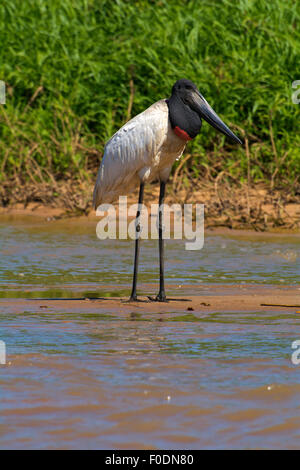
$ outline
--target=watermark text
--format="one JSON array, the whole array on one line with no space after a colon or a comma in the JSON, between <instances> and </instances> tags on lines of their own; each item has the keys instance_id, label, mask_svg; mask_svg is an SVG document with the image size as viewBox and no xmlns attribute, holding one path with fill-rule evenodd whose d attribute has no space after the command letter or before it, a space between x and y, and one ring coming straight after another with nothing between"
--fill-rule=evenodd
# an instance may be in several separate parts
<instances>
[{"instance_id":1,"label":"watermark text","mask_svg":"<svg viewBox=\"0 0 300 470\"><path fill-rule=\"evenodd\" d=\"M150 210L143 204L137 204L127 205L127 196L119 196L119 204L117 209L111 204L103 204L98 207L96 213L102 219L98 222L96 230L97 236L100 240L109 239L125 239L129 238L134 240L138 238L143 239L158 239L159 235L159 212L162 212L162 239L185 239L185 250L201 250L204 245L204 204L184 204L182 208L181 204L166 205L151 204ZM137 211L139 211L139 216L136 218Z\"/></svg>"},{"instance_id":2,"label":"watermark text","mask_svg":"<svg viewBox=\"0 0 300 470\"><path fill-rule=\"evenodd\" d=\"M5 365L6 363L6 345L4 341L0 340L0 363L1 365Z\"/></svg>"},{"instance_id":3,"label":"watermark text","mask_svg":"<svg viewBox=\"0 0 300 470\"><path fill-rule=\"evenodd\" d=\"M292 93L292 102L295 104L299 104L300 102L300 80L296 80L292 82L292 88L297 90Z\"/></svg>"},{"instance_id":4,"label":"watermark text","mask_svg":"<svg viewBox=\"0 0 300 470\"><path fill-rule=\"evenodd\" d=\"M0 104L5 104L6 102L6 89L5 82L1 80L0 81Z\"/></svg>"}]
</instances>

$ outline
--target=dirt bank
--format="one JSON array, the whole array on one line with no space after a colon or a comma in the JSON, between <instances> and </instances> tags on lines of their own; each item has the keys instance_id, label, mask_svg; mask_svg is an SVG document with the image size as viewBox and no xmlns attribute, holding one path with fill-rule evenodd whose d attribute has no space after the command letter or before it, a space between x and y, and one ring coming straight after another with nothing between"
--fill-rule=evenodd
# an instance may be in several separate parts
<instances>
[{"instance_id":1,"label":"dirt bank","mask_svg":"<svg viewBox=\"0 0 300 470\"><path fill-rule=\"evenodd\" d=\"M257 231L272 231L285 230L296 231L300 229L300 195L291 194L286 190L272 190L265 185L260 184L252 185L238 185L230 186L226 183L219 183L216 179L213 183L205 180L191 182L187 188L179 187L173 179L167 187L166 204L173 204L196 203L205 205L205 224L207 228L225 227L231 229L249 229ZM29 185L21 189L17 188L15 192L11 192L9 199L2 199L2 205L0 205L0 213L13 216L35 215L46 219L81 216L87 216L96 220L95 211L91 208L92 200L93 180L82 183L70 182L62 182L54 188ZM157 183L146 186L144 201L146 206L158 202L159 189ZM138 189L128 196L128 204L136 203L138 198Z\"/></svg>"},{"instance_id":2,"label":"dirt bank","mask_svg":"<svg viewBox=\"0 0 300 470\"><path fill-rule=\"evenodd\" d=\"M240 285L234 286L212 286L206 285L204 295L189 295L185 296L183 292L175 296L171 294L167 303L149 301L147 296L139 296L139 302L128 302L128 298L105 298L49 299L0 299L0 307L3 312L8 310L12 313L22 313L29 310L33 312L71 312L92 313L90 312L128 314L148 313L167 314L189 314L221 312L280 312L300 314L300 288L296 287L272 288L268 287Z\"/></svg>"}]
</instances>

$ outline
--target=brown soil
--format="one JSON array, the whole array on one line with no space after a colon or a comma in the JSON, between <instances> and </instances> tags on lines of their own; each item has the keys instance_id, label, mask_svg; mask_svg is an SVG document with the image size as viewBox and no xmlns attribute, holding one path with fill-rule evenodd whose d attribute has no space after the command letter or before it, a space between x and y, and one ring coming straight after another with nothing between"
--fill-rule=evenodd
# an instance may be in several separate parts
<instances>
[{"instance_id":1,"label":"brown soil","mask_svg":"<svg viewBox=\"0 0 300 470\"><path fill-rule=\"evenodd\" d=\"M265 185L258 184L250 186L246 184L229 187L227 183L219 184L216 178L215 182L195 181L189 184L186 190L173 179L168 186L167 190L166 203L170 204L177 203L198 203L205 204L205 220L206 228L225 227L232 229L251 229L257 231L279 231L283 230L296 231L300 230L300 195L291 195L285 190L271 190ZM10 197L5 199L2 193L2 205L0 205L0 214L19 215L34 215L49 218L58 218L85 215L91 218L96 218L95 213L91 206L92 199L93 181L78 182L70 181L58 183L55 187L49 186L30 185L10 191ZM158 184L147 185L143 202L147 205L158 202ZM128 204L137 202L138 189L128 197ZM7 188L2 188L2 192L7 192Z\"/></svg>"},{"instance_id":2,"label":"brown soil","mask_svg":"<svg viewBox=\"0 0 300 470\"><path fill-rule=\"evenodd\" d=\"M242 285L244 286L204 286L207 293L203 295L189 295L185 296L183 292L175 296L170 295L167 303L149 301L147 297L141 295L138 302L128 302L128 298L74 299L2 299L0 303L2 309L9 308L11 313L22 313L26 310L41 312L41 309L48 309L61 312L78 311L82 313L99 312L116 312L120 314L143 313L171 314L180 313L184 314L222 312L279 312L300 314L300 288L295 287L275 288Z\"/></svg>"}]
</instances>

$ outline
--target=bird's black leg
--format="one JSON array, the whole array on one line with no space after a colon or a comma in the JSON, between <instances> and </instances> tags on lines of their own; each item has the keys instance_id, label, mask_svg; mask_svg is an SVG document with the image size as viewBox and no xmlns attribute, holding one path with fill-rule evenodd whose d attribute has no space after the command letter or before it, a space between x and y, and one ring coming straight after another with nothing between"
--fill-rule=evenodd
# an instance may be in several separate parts
<instances>
[{"instance_id":1,"label":"bird's black leg","mask_svg":"<svg viewBox=\"0 0 300 470\"><path fill-rule=\"evenodd\" d=\"M132 290L131 295L129 301L137 301L136 284L137 284L138 264L139 259L140 243L140 234L139 236L140 228L140 223L139 219L141 211L141 206L143 201L144 189L144 183L141 183L139 193L138 208L136 216L136 233L135 248L134 269L133 279Z\"/></svg>"},{"instance_id":2,"label":"bird's black leg","mask_svg":"<svg viewBox=\"0 0 300 470\"><path fill-rule=\"evenodd\" d=\"M162 220L163 216L163 206L165 194L165 189L166 183L162 181L160 183L159 206L159 250L160 272L160 286L158 295L156 296L156 300L162 302L166 302L166 299L164 283L164 251L163 228Z\"/></svg>"}]
</instances>

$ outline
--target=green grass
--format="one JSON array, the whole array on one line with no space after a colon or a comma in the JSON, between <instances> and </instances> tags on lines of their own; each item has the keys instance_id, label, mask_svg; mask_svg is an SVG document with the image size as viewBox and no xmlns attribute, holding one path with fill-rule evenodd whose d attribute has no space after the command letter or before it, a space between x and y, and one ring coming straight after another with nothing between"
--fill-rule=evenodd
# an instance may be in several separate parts
<instances>
[{"instance_id":1,"label":"green grass","mask_svg":"<svg viewBox=\"0 0 300 470\"><path fill-rule=\"evenodd\" d=\"M247 139L249 150L226 142L224 137L204 122L200 136L187 147L194 157L189 163L189 171L197 178L209 172L213 179L221 171L241 181L246 180L271 182L274 186L286 185L296 187L299 182L300 168L300 105L292 104L292 81L299 79L300 23L300 4L291 0L172 1L76 0L14 0L0 5L0 78L7 84L7 103L0 106L0 181L44 181L72 177L87 178L96 167L106 141L125 121L129 115L135 115L162 97L168 97L173 83L179 78L187 77L193 80L216 111L237 134ZM130 80L134 83L133 107L130 111Z\"/></svg>"}]
</instances>

